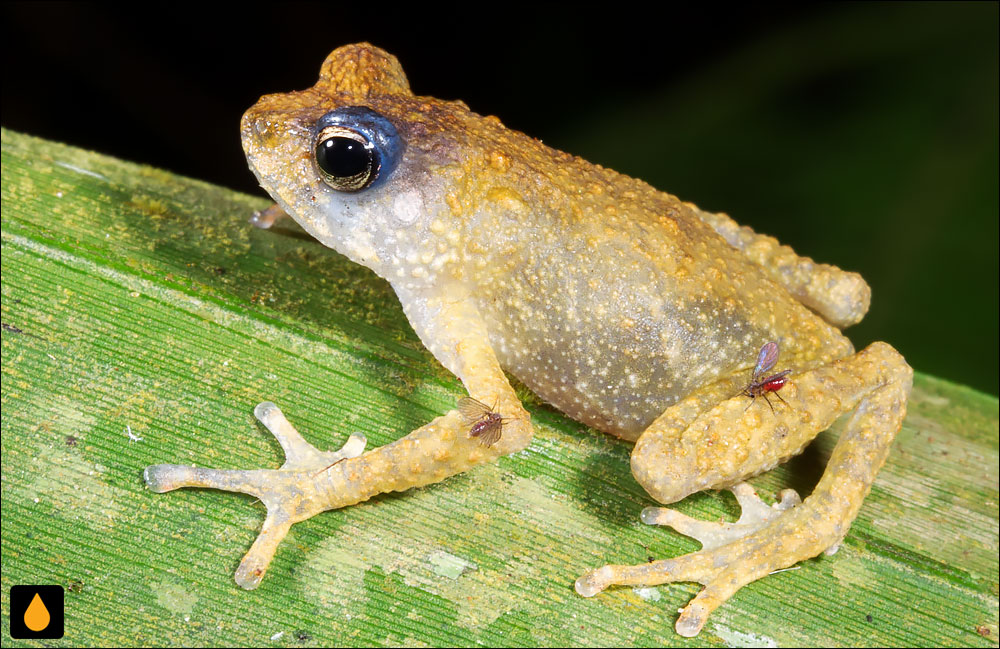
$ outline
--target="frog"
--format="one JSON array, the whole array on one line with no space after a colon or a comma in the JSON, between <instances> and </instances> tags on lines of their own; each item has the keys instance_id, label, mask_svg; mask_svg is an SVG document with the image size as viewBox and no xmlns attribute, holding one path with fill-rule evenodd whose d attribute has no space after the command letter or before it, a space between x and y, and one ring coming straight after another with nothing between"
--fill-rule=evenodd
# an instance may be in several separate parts
<instances>
[{"instance_id":1,"label":"frog","mask_svg":"<svg viewBox=\"0 0 1000 649\"><path fill-rule=\"evenodd\" d=\"M234 579L245 589L257 588L289 527L324 511L344 508L380 494L428 485L527 448L533 437L531 418L506 375L511 374L547 403L583 424L633 443L630 472L656 503L667 506L700 491L731 488L742 510L736 523L701 521L659 505L641 511L643 523L668 526L701 542L703 548L684 556L593 568L574 581L577 594L590 598L610 587L692 581L704 586L676 617L675 632L688 637L699 634L711 613L742 587L807 559L835 551L848 533L905 417L913 371L899 352L883 341L857 351L841 330L861 320L870 306L871 290L861 276L796 254L777 240L630 177L552 148L458 102L415 95L397 58L364 42L337 48L324 61L317 84L307 90L265 95L241 117L241 142L251 170L277 205L257 221L264 228L277 216L288 215L314 238L388 281L421 343L463 385L478 414L469 417L469 406L453 409L386 445L367 450L364 433L356 433L337 451L321 451L305 440L271 401L258 404L253 413L280 443L286 459L279 469L227 470L165 464L146 467L144 481L154 493L197 486L246 493L260 499L267 511L260 533L240 563ZM796 455L843 414L847 418L818 485L806 499L787 489L769 506L746 481ZM781 389L770 410L746 397ZM757 371L775 363L779 347L783 373L760 380Z\"/></svg>"}]
</instances>

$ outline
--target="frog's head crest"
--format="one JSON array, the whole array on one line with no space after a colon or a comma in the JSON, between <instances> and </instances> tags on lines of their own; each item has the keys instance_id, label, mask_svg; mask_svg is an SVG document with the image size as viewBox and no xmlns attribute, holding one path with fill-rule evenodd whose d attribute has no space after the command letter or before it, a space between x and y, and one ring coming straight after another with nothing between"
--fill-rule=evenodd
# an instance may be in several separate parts
<instances>
[{"instance_id":1,"label":"frog's head crest","mask_svg":"<svg viewBox=\"0 0 1000 649\"><path fill-rule=\"evenodd\" d=\"M368 43L359 43L340 47L331 52L324 62L321 69L319 85L326 84L329 92L345 92L360 98L381 95L412 95L405 73L396 57Z\"/></svg>"}]
</instances>

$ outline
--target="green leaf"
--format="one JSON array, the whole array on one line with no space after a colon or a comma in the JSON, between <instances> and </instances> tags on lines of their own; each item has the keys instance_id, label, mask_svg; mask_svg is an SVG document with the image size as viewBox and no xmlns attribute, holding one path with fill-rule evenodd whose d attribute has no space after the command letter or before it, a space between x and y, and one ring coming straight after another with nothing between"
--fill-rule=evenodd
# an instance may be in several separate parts
<instances>
[{"instance_id":1,"label":"green leaf","mask_svg":"<svg viewBox=\"0 0 1000 649\"><path fill-rule=\"evenodd\" d=\"M190 489L158 496L145 488L141 475L146 465L169 462L224 468L275 468L283 461L278 445L250 414L259 401L274 400L311 443L336 448L356 429L380 446L453 407L462 387L420 345L386 283L289 227L261 232L246 221L265 201L141 166L6 131L2 134L2 599L7 630L10 585L52 583L66 586L66 635L54 645L680 645L997 645L998 403L994 397L918 374L907 418L894 449L840 552L753 583L717 611L694 642L674 635L675 612L698 590L696 584L614 589L588 600L572 591L575 578L603 563L635 563L690 552L697 544L671 531L641 525L638 514L651 502L629 474L629 445L576 424L522 390L538 433L528 450L426 488L382 497L294 525L259 590L245 592L233 582L233 572L258 531L264 509L248 496ZM788 486L810 491L836 438L836 430L825 433L801 457L754 481L764 494ZM682 512L713 518L738 516L735 500L727 493L703 493L676 505Z\"/></svg>"}]
</instances>

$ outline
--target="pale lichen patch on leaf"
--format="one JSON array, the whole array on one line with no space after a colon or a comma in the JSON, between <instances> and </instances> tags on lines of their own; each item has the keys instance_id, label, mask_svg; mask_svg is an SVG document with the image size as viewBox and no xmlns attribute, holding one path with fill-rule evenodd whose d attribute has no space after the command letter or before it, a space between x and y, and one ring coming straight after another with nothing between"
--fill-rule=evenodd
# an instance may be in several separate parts
<instances>
[{"instance_id":1,"label":"pale lichen patch on leaf","mask_svg":"<svg viewBox=\"0 0 1000 649\"><path fill-rule=\"evenodd\" d=\"M62 441L67 434L79 439L85 439L96 423L94 416L78 409L67 397L57 398L45 405L38 405L31 414L31 420L39 422L38 427L57 432L52 439L60 443L36 443L33 451L26 456L28 465L24 468L30 477L22 488L26 498L56 517L68 520L79 520L92 530L105 531L112 528L124 512L125 492L106 483L101 477L107 470L104 466L89 462Z\"/></svg>"},{"instance_id":2,"label":"pale lichen patch on leaf","mask_svg":"<svg viewBox=\"0 0 1000 649\"><path fill-rule=\"evenodd\" d=\"M844 589L862 588L867 589L874 583L878 583L880 575L867 561L863 561L860 553L848 546L841 546L836 560L830 561L830 571Z\"/></svg>"},{"instance_id":3,"label":"pale lichen patch on leaf","mask_svg":"<svg viewBox=\"0 0 1000 649\"><path fill-rule=\"evenodd\" d=\"M199 599L197 595L190 591L177 581L169 579L165 579L149 586L155 595L157 604L171 612L180 615L189 616L192 612Z\"/></svg>"},{"instance_id":4,"label":"pale lichen patch on leaf","mask_svg":"<svg viewBox=\"0 0 1000 649\"><path fill-rule=\"evenodd\" d=\"M568 564L575 559L562 541L576 534L594 538L607 547L613 543L587 512L555 498L539 479L510 478L496 465L483 465L457 481L412 493L404 502L379 502L378 509L382 521L369 517L346 524L307 552L302 568L296 570L296 579L307 599L329 608L341 607L345 616L361 611L371 596L365 585L366 574L372 571L396 574L404 585L441 597L455 607L454 624L471 629L482 629L502 616L529 606L520 590L497 588L498 583L524 584L540 576L539 558ZM423 512L437 511L453 491L483 493L483 497L470 506L474 511L456 513L443 521L428 519ZM511 533L517 534L518 554L488 547L509 548ZM465 550L470 547L487 549L473 557ZM394 507L406 507L405 516L394 516ZM497 538L508 539L497 547Z\"/></svg>"},{"instance_id":5,"label":"pale lichen patch on leaf","mask_svg":"<svg viewBox=\"0 0 1000 649\"><path fill-rule=\"evenodd\" d=\"M452 579L456 579L468 570L476 570L477 567L475 563L442 550L432 552L428 557L428 560L436 574Z\"/></svg>"},{"instance_id":6,"label":"pale lichen patch on leaf","mask_svg":"<svg viewBox=\"0 0 1000 649\"><path fill-rule=\"evenodd\" d=\"M777 647L779 646L776 640L770 637L751 633L742 632L731 629L720 623L715 623L712 630L721 638L722 638L728 647Z\"/></svg>"},{"instance_id":7,"label":"pale lichen patch on leaf","mask_svg":"<svg viewBox=\"0 0 1000 649\"><path fill-rule=\"evenodd\" d=\"M635 587L631 590L637 595L644 600L653 602L660 601L661 597L659 590L655 587Z\"/></svg>"}]
</instances>

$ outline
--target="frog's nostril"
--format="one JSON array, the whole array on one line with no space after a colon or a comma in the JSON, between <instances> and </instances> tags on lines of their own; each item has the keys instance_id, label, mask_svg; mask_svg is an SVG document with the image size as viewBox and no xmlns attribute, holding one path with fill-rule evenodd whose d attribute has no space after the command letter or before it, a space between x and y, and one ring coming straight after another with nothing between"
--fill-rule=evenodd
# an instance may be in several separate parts
<instances>
[{"instance_id":1,"label":"frog's nostril","mask_svg":"<svg viewBox=\"0 0 1000 649\"><path fill-rule=\"evenodd\" d=\"M263 121L255 121L253 125L253 129L255 134L259 139L263 139L267 137L271 130L269 124Z\"/></svg>"},{"instance_id":2,"label":"frog's nostril","mask_svg":"<svg viewBox=\"0 0 1000 649\"><path fill-rule=\"evenodd\" d=\"M257 113L249 111L243 117L241 127L243 144L245 151L249 148L263 150L272 149L280 145L283 132L275 122Z\"/></svg>"},{"instance_id":3,"label":"frog's nostril","mask_svg":"<svg viewBox=\"0 0 1000 649\"><path fill-rule=\"evenodd\" d=\"M241 138L245 146L251 143L258 144L261 136L261 125L260 121L252 108L244 113L241 119L240 129L241 131Z\"/></svg>"}]
</instances>

